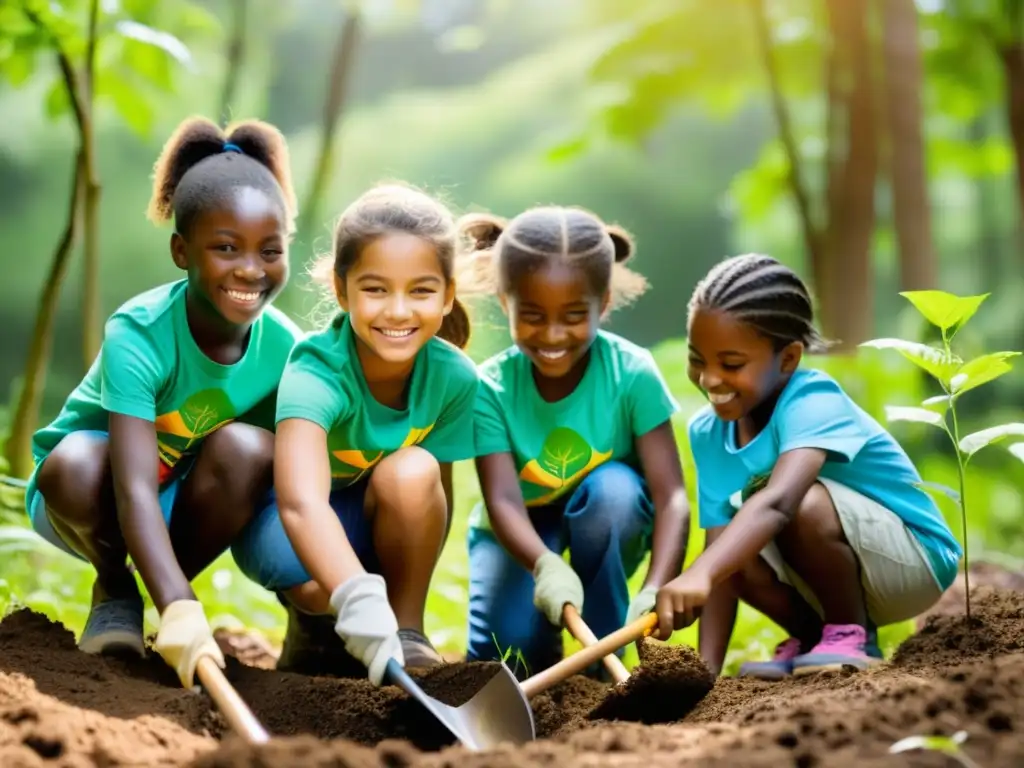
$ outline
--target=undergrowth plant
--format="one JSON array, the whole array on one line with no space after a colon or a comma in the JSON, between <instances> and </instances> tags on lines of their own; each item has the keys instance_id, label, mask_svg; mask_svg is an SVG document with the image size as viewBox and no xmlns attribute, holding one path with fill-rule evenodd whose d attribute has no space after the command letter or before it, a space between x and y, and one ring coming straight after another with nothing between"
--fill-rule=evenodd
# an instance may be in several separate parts
<instances>
[{"instance_id":1,"label":"undergrowth plant","mask_svg":"<svg viewBox=\"0 0 1024 768\"><path fill-rule=\"evenodd\" d=\"M938 483L922 482L919 487L930 493L942 493L959 505L964 553L965 599L967 620L971 619L968 542L967 503L965 484L965 473L971 458L982 448L1010 436L1024 436L1024 423L1006 423L961 436L956 404L963 395L1012 371L1011 359L1022 353L1014 351L985 353L965 362L952 350L952 341L990 294L962 296L936 290L900 292L929 323L941 332L941 345L921 343L897 338L881 338L861 343L863 347L895 350L936 380L941 387L943 393L927 399L918 407L892 405L884 407L888 421L906 421L928 424L942 429L950 439L957 460L959 492ZM1024 461L1024 441L1009 445L1009 452Z\"/></svg>"}]
</instances>

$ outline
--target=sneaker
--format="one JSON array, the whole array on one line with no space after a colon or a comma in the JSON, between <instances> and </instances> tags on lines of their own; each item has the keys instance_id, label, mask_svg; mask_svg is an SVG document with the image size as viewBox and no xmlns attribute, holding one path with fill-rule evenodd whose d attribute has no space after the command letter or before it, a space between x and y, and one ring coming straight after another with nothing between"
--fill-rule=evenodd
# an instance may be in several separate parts
<instances>
[{"instance_id":1,"label":"sneaker","mask_svg":"<svg viewBox=\"0 0 1024 768\"><path fill-rule=\"evenodd\" d=\"M141 599L113 599L100 602L92 606L85 626L78 642L79 650L89 654L103 654L130 651L141 657L145 657L145 649L143 631L143 604Z\"/></svg>"},{"instance_id":2,"label":"sneaker","mask_svg":"<svg viewBox=\"0 0 1024 768\"><path fill-rule=\"evenodd\" d=\"M801 644L798 639L791 637L777 645L773 658L769 661L753 662L747 662L741 665L739 672L739 677L749 677L767 680L777 680L789 676L793 671L793 660L800 654Z\"/></svg>"},{"instance_id":3,"label":"sneaker","mask_svg":"<svg viewBox=\"0 0 1024 768\"><path fill-rule=\"evenodd\" d=\"M830 624L824 627L821 641L807 653L796 657L793 661L793 673L798 676L830 671L838 671L847 666L851 666L857 669L865 669L882 661L882 656L876 642L871 639L864 627L855 624L845 625Z\"/></svg>"},{"instance_id":4,"label":"sneaker","mask_svg":"<svg viewBox=\"0 0 1024 768\"><path fill-rule=\"evenodd\" d=\"M406 668L424 668L443 663L443 659L424 634L415 629L398 629L398 635L400 639Z\"/></svg>"}]
</instances>

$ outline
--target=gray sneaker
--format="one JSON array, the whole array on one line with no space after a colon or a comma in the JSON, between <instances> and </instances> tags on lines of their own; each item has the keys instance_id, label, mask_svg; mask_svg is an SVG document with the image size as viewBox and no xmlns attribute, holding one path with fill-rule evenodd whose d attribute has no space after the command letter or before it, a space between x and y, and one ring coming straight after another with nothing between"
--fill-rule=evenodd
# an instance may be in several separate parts
<instances>
[{"instance_id":1,"label":"gray sneaker","mask_svg":"<svg viewBox=\"0 0 1024 768\"><path fill-rule=\"evenodd\" d=\"M91 654L98 654L131 651L142 657L146 656L143 633L143 605L141 599L113 599L98 603L92 607L78 644L79 650Z\"/></svg>"}]
</instances>

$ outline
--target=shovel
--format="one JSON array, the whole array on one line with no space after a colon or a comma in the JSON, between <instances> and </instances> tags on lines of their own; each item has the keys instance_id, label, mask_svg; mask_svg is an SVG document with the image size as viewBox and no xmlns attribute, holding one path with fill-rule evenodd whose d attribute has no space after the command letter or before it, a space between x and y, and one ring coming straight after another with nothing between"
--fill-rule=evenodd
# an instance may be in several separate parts
<instances>
[{"instance_id":1,"label":"shovel","mask_svg":"<svg viewBox=\"0 0 1024 768\"><path fill-rule=\"evenodd\" d=\"M204 688L216 704L220 712L224 715L232 729L250 744L262 744L269 741L268 733L226 678L217 663L205 656L200 658L196 670L197 675Z\"/></svg>"},{"instance_id":2,"label":"shovel","mask_svg":"<svg viewBox=\"0 0 1024 768\"><path fill-rule=\"evenodd\" d=\"M522 682L519 686L526 699L530 699L582 671L593 663L606 657L621 648L650 634L657 625L658 619L656 614L648 613L635 621L598 640L587 630L594 643L573 654Z\"/></svg>"},{"instance_id":3,"label":"shovel","mask_svg":"<svg viewBox=\"0 0 1024 768\"><path fill-rule=\"evenodd\" d=\"M585 647L591 647L598 643L598 639L583 620L576 608L572 605L567 603L563 610L563 620L566 627L573 636ZM630 672L619 658L613 651L603 657L603 662L616 684L624 682L629 678Z\"/></svg>"},{"instance_id":4,"label":"shovel","mask_svg":"<svg viewBox=\"0 0 1024 768\"><path fill-rule=\"evenodd\" d=\"M474 752L492 748L503 742L519 745L534 740L536 736L533 712L515 676L505 663L501 663L501 669L470 699L459 707L452 707L426 694L395 659L391 659L386 666L386 677L419 702L445 726L465 746Z\"/></svg>"}]
</instances>

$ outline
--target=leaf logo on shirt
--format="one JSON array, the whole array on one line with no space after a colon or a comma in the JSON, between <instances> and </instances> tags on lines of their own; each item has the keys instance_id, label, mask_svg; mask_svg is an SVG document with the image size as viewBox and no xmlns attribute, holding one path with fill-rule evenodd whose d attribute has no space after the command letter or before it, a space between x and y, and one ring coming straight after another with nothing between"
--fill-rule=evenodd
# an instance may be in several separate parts
<instances>
[{"instance_id":1,"label":"leaf logo on shirt","mask_svg":"<svg viewBox=\"0 0 1024 768\"><path fill-rule=\"evenodd\" d=\"M223 390L214 388L200 391L187 398L176 411L159 415L155 421L160 459L159 480L161 484L170 476L173 469L181 458L193 452L204 437L234 419L236 415L233 404Z\"/></svg>"},{"instance_id":2,"label":"leaf logo on shirt","mask_svg":"<svg viewBox=\"0 0 1024 768\"><path fill-rule=\"evenodd\" d=\"M767 485L771 476L770 471L759 475L756 475L750 479L743 489L741 495L741 500L745 503L748 499Z\"/></svg>"},{"instance_id":3,"label":"leaf logo on shirt","mask_svg":"<svg viewBox=\"0 0 1024 768\"><path fill-rule=\"evenodd\" d=\"M358 481L367 474L388 455L401 449L422 443L435 425L432 424L424 428L411 428L399 448L392 450L370 450L348 449L331 450L332 480L341 480L343 486L348 486Z\"/></svg>"},{"instance_id":4,"label":"leaf logo on shirt","mask_svg":"<svg viewBox=\"0 0 1024 768\"><path fill-rule=\"evenodd\" d=\"M524 495L527 506L537 506L549 503L565 493L589 472L609 459L613 452L597 452L575 431L566 427L558 427L549 434L543 444L539 456L526 464L520 472L520 480L538 488L524 488Z\"/></svg>"}]
</instances>

